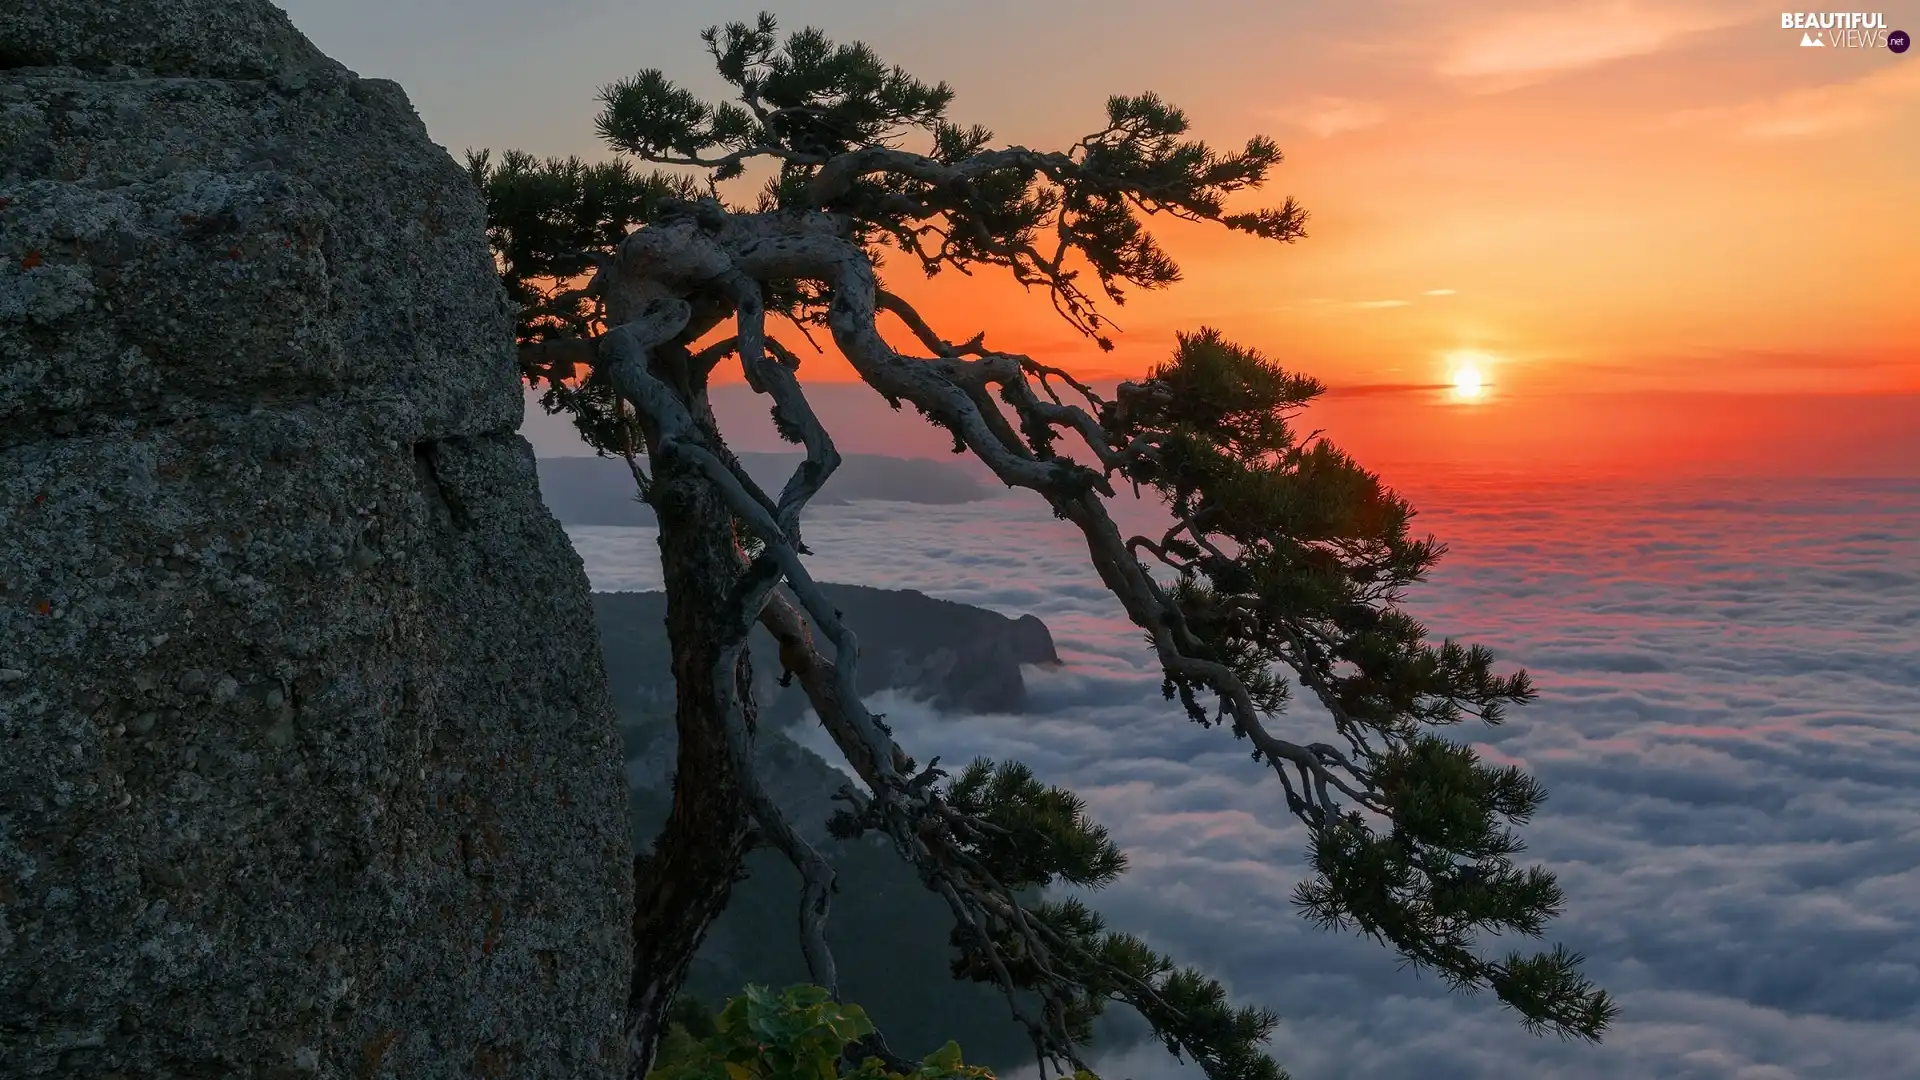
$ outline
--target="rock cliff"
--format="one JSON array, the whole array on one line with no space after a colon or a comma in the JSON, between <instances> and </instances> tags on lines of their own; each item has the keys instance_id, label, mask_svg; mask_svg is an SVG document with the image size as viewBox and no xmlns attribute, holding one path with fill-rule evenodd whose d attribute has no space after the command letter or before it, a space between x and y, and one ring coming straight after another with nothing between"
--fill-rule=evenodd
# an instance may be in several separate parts
<instances>
[{"instance_id":1,"label":"rock cliff","mask_svg":"<svg viewBox=\"0 0 1920 1080\"><path fill-rule=\"evenodd\" d=\"M602 1076L618 1056L630 908L625 783L583 570L538 492L532 454L516 433L522 401L476 193L392 83L358 78L319 53L265 0L40 0L0 4L0 1074L153 1077Z\"/></svg>"}]
</instances>

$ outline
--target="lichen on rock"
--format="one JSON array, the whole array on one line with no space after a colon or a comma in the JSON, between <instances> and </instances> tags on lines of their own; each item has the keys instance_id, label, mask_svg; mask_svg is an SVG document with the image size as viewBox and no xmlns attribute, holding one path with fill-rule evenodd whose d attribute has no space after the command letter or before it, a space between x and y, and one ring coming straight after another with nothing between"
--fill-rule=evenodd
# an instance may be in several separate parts
<instances>
[{"instance_id":1,"label":"lichen on rock","mask_svg":"<svg viewBox=\"0 0 1920 1080\"><path fill-rule=\"evenodd\" d=\"M359 78L321 55L265 0L49 0L0 7L0 747L0 1072L12 1076L593 1076L617 1065L631 904L623 776L582 565L538 495L505 312L473 187L391 83Z\"/></svg>"}]
</instances>

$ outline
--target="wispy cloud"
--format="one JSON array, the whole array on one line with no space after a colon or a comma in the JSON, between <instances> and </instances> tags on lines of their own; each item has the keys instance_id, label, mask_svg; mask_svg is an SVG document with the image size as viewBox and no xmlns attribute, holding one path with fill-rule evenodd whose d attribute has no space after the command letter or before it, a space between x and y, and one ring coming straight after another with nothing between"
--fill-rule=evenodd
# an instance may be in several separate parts
<instances>
[{"instance_id":1,"label":"wispy cloud","mask_svg":"<svg viewBox=\"0 0 1920 1080\"><path fill-rule=\"evenodd\" d=\"M1438 383L1371 383L1367 384L1332 384L1325 390L1326 396L1334 397L1409 395L1448 390L1452 388L1450 384Z\"/></svg>"},{"instance_id":2,"label":"wispy cloud","mask_svg":"<svg viewBox=\"0 0 1920 1080\"><path fill-rule=\"evenodd\" d=\"M1300 104L1273 110L1272 115L1283 122L1295 125L1323 138L1350 131L1371 127L1384 122L1388 114L1384 106L1376 103L1331 96L1315 96Z\"/></svg>"},{"instance_id":3,"label":"wispy cloud","mask_svg":"<svg viewBox=\"0 0 1920 1080\"><path fill-rule=\"evenodd\" d=\"M1920 99L1920 65L1897 62L1850 81L1798 88L1741 104L1684 110L1669 115L1667 126L1686 128L1714 127L1740 139L1777 139L1806 137L1871 127L1892 117L1901 107Z\"/></svg>"},{"instance_id":4,"label":"wispy cloud","mask_svg":"<svg viewBox=\"0 0 1920 1080\"><path fill-rule=\"evenodd\" d=\"M1652 8L1617 0L1613 2L1561 4L1547 10L1518 12L1469 24L1438 65L1439 74L1474 84L1479 89L1495 91L1514 88L1563 72L1663 51L1693 34L1729 25L1738 19L1735 15L1670 7Z\"/></svg>"},{"instance_id":5,"label":"wispy cloud","mask_svg":"<svg viewBox=\"0 0 1920 1080\"><path fill-rule=\"evenodd\" d=\"M1410 302L1403 299L1383 299L1379 300L1373 300L1355 301L1353 306L1365 309L1376 309L1395 308L1408 306Z\"/></svg>"},{"instance_id":6,"label":"wispy cloud","mask_svg":"<svg viewBox=\"0 0 1920 1080\"><path fill-rule=\"evenodd\" d=\"M1457 290L1450 288L1438 288L1425 291L1424 295L1438 297L1455 295Z\"/></svg>"}]
</instances>

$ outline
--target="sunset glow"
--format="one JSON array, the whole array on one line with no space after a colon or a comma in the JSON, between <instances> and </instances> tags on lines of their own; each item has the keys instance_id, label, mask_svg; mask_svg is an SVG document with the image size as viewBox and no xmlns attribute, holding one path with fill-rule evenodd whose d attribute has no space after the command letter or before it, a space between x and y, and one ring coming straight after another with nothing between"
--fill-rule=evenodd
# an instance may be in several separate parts
<instances>
[{"instance_id":1,"label":"sunset glow","mask_svg":"<svg viewBox=\"0 0 1920 1080\"><path fill-rule=\"evenodd\" d=\"M1486 355L1475 352L1460 352L1451 355L1449 380L1451 396L1456 400L1469 402L1483 399L1489 391L1488 371L1489 363Z\"/></svg>"},{"instance_id":2,"label":"sunset glow","mask_svg":"<svg viewBox=\"0 0 1920 1080\"><path fill-rule=\"evenodd\" d=\"M1920 394L1920 250L1908 221L1920 184L1920 52L1803 46L1773 8L1739 1L1655 5L1634 0L1380 7L1204 0L1190 19L1135 5L924 5L909 18L878 0L809 0L774 7L785 21L867 41L888 60L954 87L953 119L988 126L999 143L1062 149L1098 126L1107 95L1152 89L1187 112L1199 137L1229 148L1260 132L1276 139L1286 156L1265 190L1243 194L1231 209L1254 209L1295 195L1310 212L1306 239L1288 246L1156 216L1150 225L1184 272L1179 284L1104 307L1120 328L1111 354L1067 328L1044 298L996 274L923 276L897 253L880 269L889 287L914 302L943 336L1027 354L1095 379L1136 376L1167 356L1176 333L1209 325L1338 390L1361 387L1409 438L1436 435L1458 413L1545 461L1551 441L1584 435L1533 421L1542 399L1610 395L1609 430L1646 427L1626 417L1672 394L1707 395L1678 412L1700 433L1740 426L1764 396ZM654 65L696 93L718 100L721 87L697 35L706 24L751 12L694 5L489 7L488 24L448 44L437 26L370 0L307 0L289 5L317 39L363 72L401 77L435 138L455 151L482 146L606 158L591 125L597 87ZM569 43L565 63L543 65L539 79L498 79L533 32ZM801 344L810 382L850 379L844 360ZM1451 363L1449 342L1468 342L1498 362ZM916 344L889 318L881 329L905 349ZM1920 26L1920 9L1887 15Z\"/></svg>"}]
</instances>

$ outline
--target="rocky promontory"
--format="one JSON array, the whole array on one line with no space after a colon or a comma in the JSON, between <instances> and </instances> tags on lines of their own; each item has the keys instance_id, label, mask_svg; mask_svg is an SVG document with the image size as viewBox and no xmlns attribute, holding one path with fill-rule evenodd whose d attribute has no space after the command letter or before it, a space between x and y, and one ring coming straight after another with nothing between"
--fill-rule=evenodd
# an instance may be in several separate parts
<instances>
[{"instance_id":1,"label":"rocky promontory","mask_svg":"<svg viewBox=\"0 0 1920 1080\"><path fill-rule=\"evenodd\" d=\"M16 0L0 4L0 1075L23 1077L595 1077L620 1065L632 879L619 748L579 559L539 496L504 299L485 241L483 207L467 173L431 140L401 89L329 61L266 0Z\"/></svg>"},{"instance_id":2,"label":"rocky promontory","mask_svg":"<svg viewBox=\"0 0 1920 1080\"><path fill-rule=\"evenodd\" d=\"M822 588L861 642L858 688L863 695L886 689L906 690L947 712L1019 712L1027 701L1022 665L1051 665L1060 662L1049 630L1032 614L1013 618L975 606L937 599L909 590L891 590L831 583ZM664 628L665 595L658 592L616 593L593 593L595 619L605 651L609 681L616 703L641 707L671 697L670 664ZM776 684L781 670L772 640L762 632L754 633L750 646L761 713L780 725L790 721L807 707L797 686L783 689ZM830 658L833 650L822 634L815 637Z\"/></svg>"}]
</instances>

